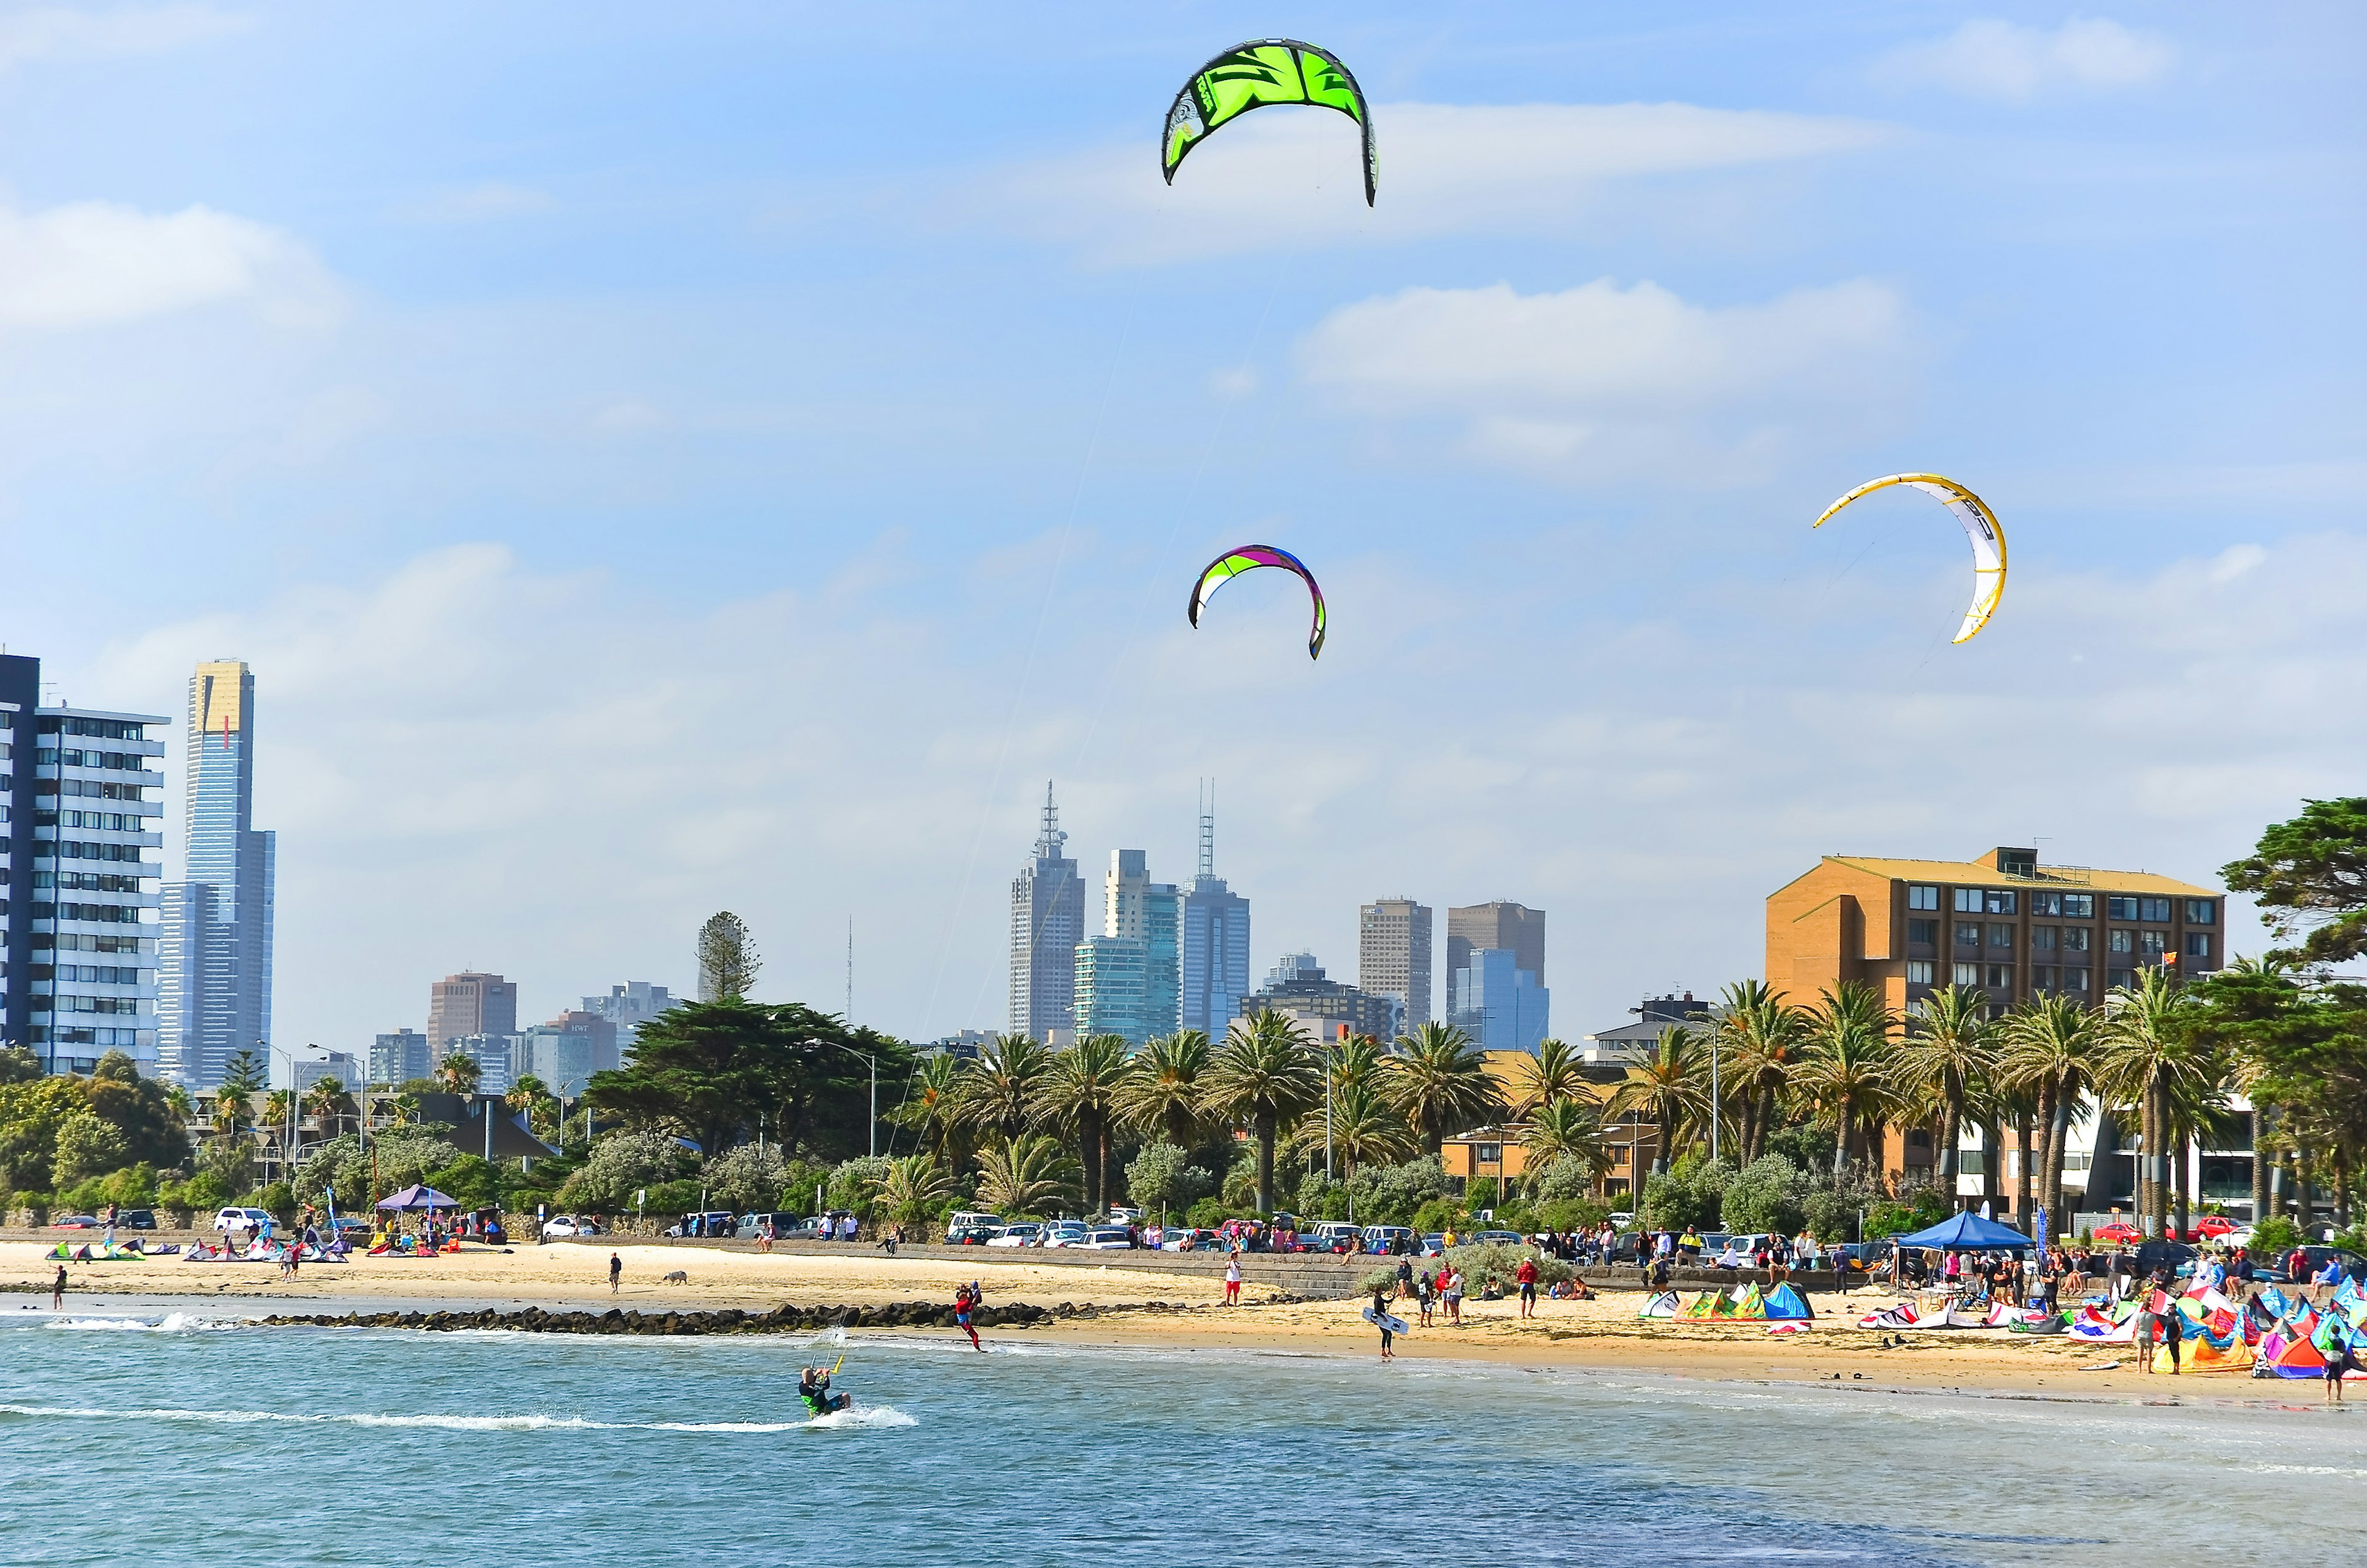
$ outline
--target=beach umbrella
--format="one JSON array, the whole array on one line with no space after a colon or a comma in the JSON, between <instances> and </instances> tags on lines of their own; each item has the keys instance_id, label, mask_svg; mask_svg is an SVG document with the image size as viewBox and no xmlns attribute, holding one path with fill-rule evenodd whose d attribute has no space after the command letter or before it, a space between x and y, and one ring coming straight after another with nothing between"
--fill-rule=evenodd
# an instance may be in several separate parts
<instances>
[{"instance_id":1,"label":"beach umbrella","mask_svg":"<svg viewBox=\"0 0 2367 1568\"><path fill-rule=\"evenodd\" d=\"M424 1185L413 1185L379 1201L376 1206L379 1210L410 1212L457 1209L460 1206L457 1201Z\"/></svg>"}]
</instances>

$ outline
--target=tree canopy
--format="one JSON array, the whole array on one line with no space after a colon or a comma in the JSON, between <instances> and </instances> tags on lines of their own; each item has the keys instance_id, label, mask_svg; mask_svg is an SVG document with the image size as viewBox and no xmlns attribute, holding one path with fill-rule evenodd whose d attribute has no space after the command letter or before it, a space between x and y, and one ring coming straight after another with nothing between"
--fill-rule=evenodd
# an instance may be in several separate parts
<instances>
[{"instance_id":1,"label":"tree canopy","mask_svg":"<svg viewBox=\"0 0 2367 1568\"><path fill-rule=\"evenodd\" d=\"M2308 801L2298 818L2268 827L2250 855L2222 868L2229 890L2252 894L2262 909L2264 921L2286 942L2307 928L2300 946L2279 954L2307 964L2339 963L2367 953L2367 796Z\"/></svg>"}]
</instances>

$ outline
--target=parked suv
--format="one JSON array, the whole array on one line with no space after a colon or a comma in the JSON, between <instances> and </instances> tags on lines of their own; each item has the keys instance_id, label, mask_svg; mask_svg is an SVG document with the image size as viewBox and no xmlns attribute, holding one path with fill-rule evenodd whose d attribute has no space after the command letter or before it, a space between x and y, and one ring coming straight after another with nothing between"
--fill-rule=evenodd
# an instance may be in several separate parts
<instances>
[{"instance_id":1,"label":"parked suv","mask_svg":"<svg viewBox=\"0 0 2367 1568\"><path fill-rule=\"evenodd\" d=\"M268 1213L258 1208L226 1207L218 1211L213 1222L213 1227L226 1235L234 1230L246 1230L262 1236L268 1236L275 1223Z\"/></svg>"},{"instance_id":2,"label":"parked suv","mask_svg":"<svg viewBox=\"0 0 2367 1568\"><path fill-rule=\"evenodd\" d=\"M783 1212L762 1212L742 1216L733 1233L736 1239L753 1240L759 1237L767 1223L772 1224L776 1239L787 1239L807 1223L803 1216ZM809 1238L811 1234L810 1224L805 1234Z\"/></svg>"},{"instance_id":3,"label":"parked suv","mask_svg":"<svg viewBox=\"0 0 2367 1568\"><path fill-rule=\"evenodd\" d=\"M1398 1225L1371 1225L1364 1228L1359 1238L1360 1249L1365 1253L1387 1256L1396 1253L1401 1246L1410 1251L1418 1244L1415 1235L1409 1227Z\"/></svg>"}]
</instances>

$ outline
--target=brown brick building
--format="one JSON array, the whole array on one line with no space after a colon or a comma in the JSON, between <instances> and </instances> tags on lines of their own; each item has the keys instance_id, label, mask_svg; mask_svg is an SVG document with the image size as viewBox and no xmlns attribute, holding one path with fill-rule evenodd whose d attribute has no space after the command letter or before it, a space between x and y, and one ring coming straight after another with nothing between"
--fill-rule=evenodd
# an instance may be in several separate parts
<instances>
[{"instance_id":1,"label":"brown brick building","mask_svg":"<svg viewBox=\"0 0 2367 1568\"><path fill-rule=\"evenodd\" d=\"M2155 874L2039 864L2032 850L2001 847L1966 862L1831 855L1769 897L1766 911L1767 982L1797 1004L1812 1004L1822 990L1853 979L1872 984L1898 1012L1939 986L1960 984L1984 988L1999 1010L2036 994L2064 994L2094 1004L2112 987L2131 983L2141 967L2173 962L2187 976L2214 971L2225 962L2224 897L2214 890Z\"/></svg>"}]
</instances>

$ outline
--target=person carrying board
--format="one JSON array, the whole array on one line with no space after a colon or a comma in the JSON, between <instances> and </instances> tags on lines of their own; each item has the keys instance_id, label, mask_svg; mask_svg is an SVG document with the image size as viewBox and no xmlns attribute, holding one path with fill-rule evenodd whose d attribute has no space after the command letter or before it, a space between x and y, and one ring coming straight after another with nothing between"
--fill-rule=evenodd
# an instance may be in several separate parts
<instances>
[{"instance_id":1,"label":"person carrying board","mask_svg":"<svg viewBox=\"0 0 2367 1568\"><path fill-rule=\"evenodd\" d=\"M1388 1311L1392 1293L1387 1286L1375 1288L1371 1304L1362 1314L1376 1326L1380 1335L1380 1356L1384 1360L1394 1359L1392 1345L1394 1334L1405 1330L1406 1325Z\"/></svg>"}]
</instances>

